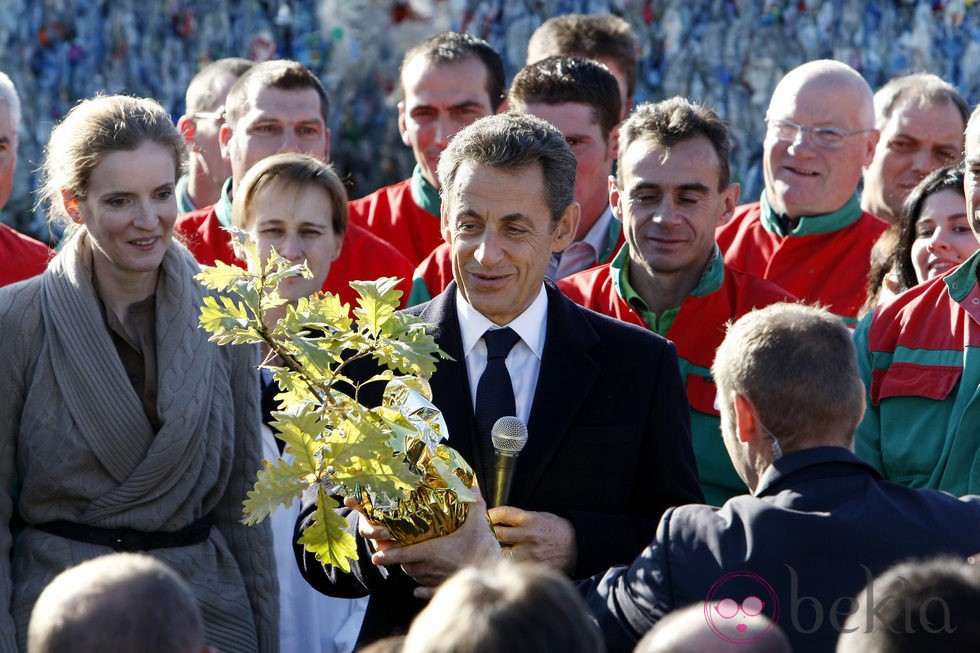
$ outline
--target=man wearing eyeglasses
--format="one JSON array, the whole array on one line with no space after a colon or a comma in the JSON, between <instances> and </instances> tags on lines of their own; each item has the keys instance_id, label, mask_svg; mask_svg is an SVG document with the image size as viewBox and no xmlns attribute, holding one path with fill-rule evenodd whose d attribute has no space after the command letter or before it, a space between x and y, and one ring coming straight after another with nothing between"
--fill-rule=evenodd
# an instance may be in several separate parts
<instances>
[{"instance_id":1,"label":"man wearing eyeglasses","mask_svg":"<svg viewBox=\"0 0 980 653\"><path fill-rule=\"evenodd\" d=\"M731 221L717 230L717 241L729 266L766 278L807 302L822 305L854 327L858 310L865 301L871 246L888 225L860 208L858 190L863 168L871 163L879 135L875 123L872 91L865 80L848 65L825 59L806 63L790 71L775 88L766 116L767 131L764 143L764 189L760 201L738 207Z\"/></svg>"},{"instance_id":2,"label":"man wearing eyeglasses","mask_svg":"<svg viewBox=\"0 0 980 653\"><path fill-rule=\"evenodd\" d=\"M208 64L192 78L185 95L185 112L178 121L177 125L187 144L189 153L187 173L178 180L177 189L178 210L181 214L212 205L220 199L222 187L231 175L231 165L222 157L219 138L220 129L225 120L223 114L225 101L232 84L255 63L242 58L223 58Z\"/></svg>"}]
</instances>

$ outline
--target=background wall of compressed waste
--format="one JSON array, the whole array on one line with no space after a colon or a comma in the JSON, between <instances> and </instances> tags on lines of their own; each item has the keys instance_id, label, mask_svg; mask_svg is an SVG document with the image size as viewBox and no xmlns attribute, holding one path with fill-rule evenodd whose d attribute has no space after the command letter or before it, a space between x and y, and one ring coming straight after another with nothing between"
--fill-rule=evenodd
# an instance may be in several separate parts
<instances>
[{"instance_id":1,"label":"background wall of compressed waste","mask_svg":"<svg viewBox=\"0 0 980 653\"><path fill-rule=\"evenodd\" d=\"M18 167L12 199L0 218L37 237L48 239L44 210L33 208L36 174L51 127L79 100L101 92L155 97L177 118L182 112L185 86L203 63L225 56L243 56L257 60L284 57L302 61L320 75L332 100L333 159L339 173L347 177L352 198L407 177L413 166L411 151L400 143L395 118L398 66L404 50L423 38L446 29L465 30L488 40L504 56L508 81L523 64L529 35L546 18L563 13L614 13L631 21L642 46L637 101L655 101L678 94L698 99L715 108L729 122L736 137L732 174L742 185L742 201L755 200L761 191L761 148L765 108L774 85L786 71L806 60L831 57L855 66L875 89L894 76L919 71L934 72L955 85L973 105L980 95L980 10L972 0L834 0L821 2L769 0L265 0L0 0L0 69L10 75L21 93L23 108Z\"/></svg>"}]
</instances>

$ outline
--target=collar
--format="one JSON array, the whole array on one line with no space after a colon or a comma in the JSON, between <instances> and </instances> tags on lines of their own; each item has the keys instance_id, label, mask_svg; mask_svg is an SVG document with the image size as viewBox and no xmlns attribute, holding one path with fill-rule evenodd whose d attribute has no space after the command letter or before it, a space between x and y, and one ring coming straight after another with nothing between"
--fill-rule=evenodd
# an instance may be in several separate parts
<instances>
[{"instance_id":1,"label":"collar","mask_svg":"<svg viewBox=\"0 0 980 653\"><path fill-rule=\"evenodd\" d=\"M440 217L441 211L441 199L439 190L433 187L423 176L421 166L417 164L412 174L410 186L412 199L418 206L435 217Z\"/></svg>"},{"instance_id":2,"label":"collar","mask_svg":"<svg viewBox=\"0 0 980 653\"><path fill-rule=\"evenodd\" d=\"M223 227L228 228L232 226L232 177L228 178L222 188L220 199L214 205L215 212L219 222Z\"/></svg>"},{"instance_id":3,"label":"collar","mask_svg":"<svg viewBox=\"0 0 980 653\"><path fill-rule=\"evenodd\" d=\"M189 175L185 173L177 181L175 191L179 213L186 213L194 211L197 209L188 193Z\"/></svg>"},{"instance_id":4,"label":"collar","mask_svg":"<svg viewBox=\"0 0 980 653\"><path fill-rule=\"evenodd\" d=\"M542 359L547 319L548 299L544 284L542 284L539 294L523 313L506 325L513 329L539 360ZM487 329L499 327L470 305L457 286L456 293L456 310L459 323L464 357L468 355Z\"/></svg>"},{"instance_id":5,"label":"collar","mask_svg":"<svg viewBox=\"0 0 980 653\"><path fill-rule=\"evenodd\" d=\"M980 267L980 250L978 250L953 271L944 277L944 281L949 289L950 298L959 303L966 299L970 292L978 283L978 267Z\"/></svg>"},{"instance_id":6,"label":"collar","mask_svg":"<svg viewBox=\"0 0 980 653\"><path fill-rule=\"evenodd\" d=\"M610 275L617 294L631 306L649 312L647 304L635 291L629 281L629 265L630 259L628 242L624 244L610 265ZM715 244L707 264L702 273L697 286L689 295L694 296L703 296L717 291L722 285L724 278L724 266L719 247Z\"/></svg>"},{"instance_id":7,"label":"collar","mask_svg":"<svg viewBox=\"0 0 980 653\"><path fill-rule=\"evenodd\" d=\"M610 237L610 231L611 223L614 222L611 206L607 206L604 211L585 235L580 242L587 244L592 247L597 262L601 263L603 251L609 249L608 244ZM612 242L618 237L618 228Z\"/></svg>"},{"instance_id":8,"label":"collar","mask_svg":"<svg viewBox=\"0 0 980 653\"><path fill-rule=\"evenodd\" d=\"M822 215L804 216L800 218L796 227L787 233L780 223L779 218L768 202L767 197L767 192L763 189L760 201L761 215L761 220L765 229L780 236L806 236L833 232L844 228L856 222L863 214L856 190L845 205L836 211Z\"/></svg>"},{"instance_id":9,"label":"collar","mask_svg":"<svg viewBox=\"0 0 980 653\"><path fill-rule=\"evenodd\" d=\"M800 450L786 454L781 458L773 462L764 473L753 495L758 497L779 492L784 488L779 487L785 479L809 467L837 463L847 464L861 469L862 473L869 474L875 478L880 479L880 474L872 467L849 450L845 448L836 446L822 446Z\"/></svg>"}]
</instances>

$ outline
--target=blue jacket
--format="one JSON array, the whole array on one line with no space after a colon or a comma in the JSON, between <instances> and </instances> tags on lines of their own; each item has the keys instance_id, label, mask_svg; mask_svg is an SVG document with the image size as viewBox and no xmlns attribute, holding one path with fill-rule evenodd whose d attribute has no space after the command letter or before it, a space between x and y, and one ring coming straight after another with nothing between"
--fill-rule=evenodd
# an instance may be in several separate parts
<instances>
[{"instance_id":1,"label":"blue jacket","mask_svg":"<svg viewBox=\"0 0 980 653\"><path fill-rule=\"evenodd\" d=\"M637 640L667 612L700 601L731 598L740 603L753 594L765 603L764 611L786 631L795 651L833 651L840 629L853 609L873 617L873 606L855 605L850 601L873 577L902 560L948 554L966 557L980 550L980 497L957 498L935 490L916 490L881 479L873 469L848 450L838 447L818 447L788 454L768 468L754 494L733 498L720 508L692 504L668 510L660 522L655 539L629 567L618 567L579 583L594 616L603 631L610 652L632 650ZM725 637L731 636L710 608L706 613L707 624Z\"/></svg>"}]
</instances>

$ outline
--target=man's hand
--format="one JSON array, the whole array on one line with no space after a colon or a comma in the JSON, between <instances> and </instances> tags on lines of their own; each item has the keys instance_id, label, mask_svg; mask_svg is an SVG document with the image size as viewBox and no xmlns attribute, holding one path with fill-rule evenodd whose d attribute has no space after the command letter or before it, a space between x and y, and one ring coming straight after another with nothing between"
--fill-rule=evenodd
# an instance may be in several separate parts
<instances>
[{"instance_id":1,"label":"man's hand","mask_svg":"<svg viewBox=\"0 0 980 653\"><path fill-rule=\"evenodd\" d=\"M390 532L383 526L379 524L371 522L367 516L363 507L357 500L351 497L345 497L344 502L345 506L360 513L360 518L358 521L358 532L360 536L367 540L369 547L374 551L381 551L393 546L399 546L391 538Z\"/></svg>"},{"instance_id":2,"label":"man's hand","mask_svg":"<svg viewBox=\"0 0 980 653\"><path fill-rule=\"evenodd\" d=\"M459 568L468 564L477 564L501 558L501 549L489 527L486 517L486 503L476 488L477 501L469 506L467 517L459 529L447 535L408 545L401 545L389 541L381 542L376 537L387 533L378 531L377 526L372 532L378 550L371 559L378 566L400 565L405 572L423 587L415 588L414 595L419 598L430 598L440 584Z\"/></svg>"},{"instance_id":3,"label":"man's hand","mask_svg":"<svg viewBox=\"0 0 980 653\"><path fill-rule=\"evenodd\" d=\"M530 560L544 564L565 573L572 572L577 561L577 548L574 530L571 521L550 513L527 511L508 506L501 506L490 509L489 514L498 540L509 552L509 556L517 560Z\"/></svg>"}]
</instances>

